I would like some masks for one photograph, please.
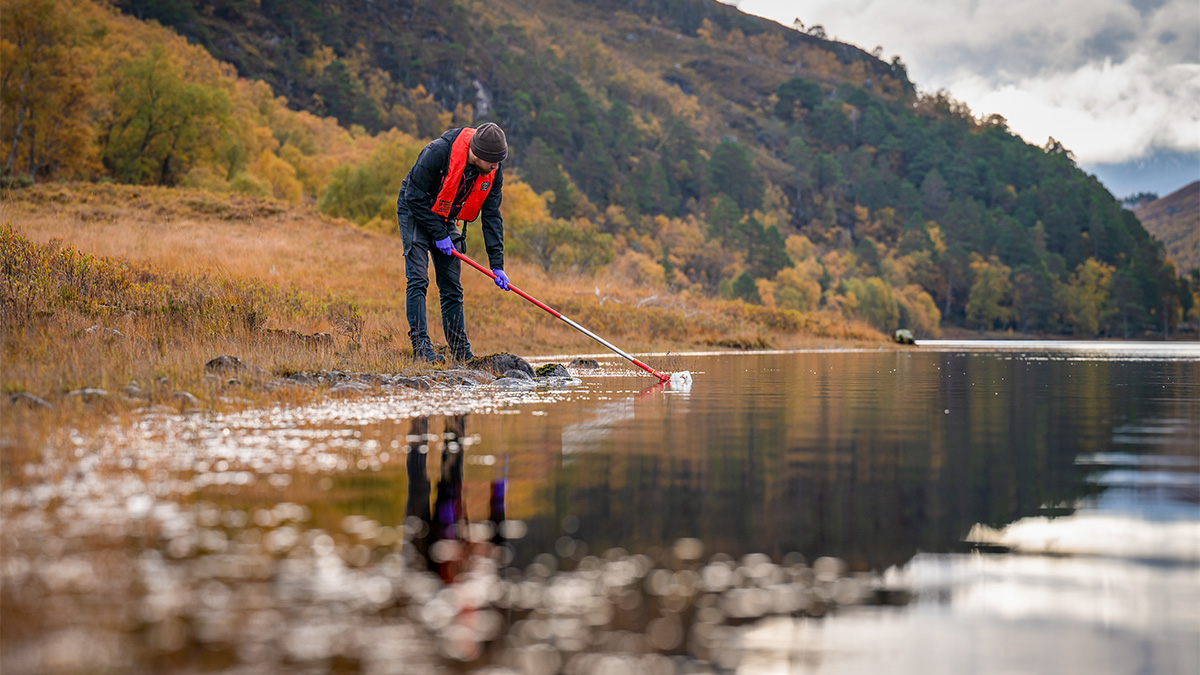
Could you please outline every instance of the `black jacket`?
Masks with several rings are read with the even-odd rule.
[[[461,189],[448,218],[443,218],[431,210],[448,169],[452,144],[462,129],[456,128],[447,131],[424,148],[402,183],[398,197],[397,210],[398,216],[411,218],[413,225],[427,232],[433,240],[439,240],[456,233],[455,218],[468,190]],[[494,269],[502,269],[504,261],[503,242],[503,226],[500,208],[502,199],[503,165],[497,167],[492,186],[481,208],[479,217],[490,266]]]

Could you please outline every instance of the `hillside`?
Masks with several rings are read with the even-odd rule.
[[[1162,198],[1137,205],[1133,211],[1150,234],[1163,243],[1168,257],[1174,261],[1180,274],[1185,274],[1200,269],[1200,181],[1195,181]]]
[[[1137,335],[1173,329],[1194,305],[1193,293],[1165,263],[1161,245],[1053,140],[1038,149],[1010,133],[999,115],[981,120],[944,94],[919,95],[898,59],[888,64],[860,49],[748,16],[712,0],[472,1],[437,3],[409,1],[119,0],[120,18],[90,0],[10,0],[10,5],[64,9],[81,21],[53,23],[65,75],[45,74],[37,92],[60,92],[26,104],[13,76],[24,64],[19,20],[0,25],[10,45],[0,143],[12,178],[97,177],[263,195],[310,205],[378,231],[393,231],[395,189],[423,143],[449,126],[496,120],[510,133],[512,182],[505,185],[505,219],[511,256],[553,275],[619,275],[651,294],[669,292],[696,299],[718,297],[772,310],[837,313],[887,331],[903,325],[929,337],[943,326],[1080,335]],[[186,107],[192,113],[173,136],[143,127],[136,111],[159,105],[165,115]],[[69,111],[79,133],[64,142],[37,111]],[[163,75],[180,82],[174,107],[156,103],[152,84]],[[159,21],[194,43],[185,42],[140,19]],[[72,86],[92,97],[67,97]],[[199,57],[201,45],[217,60]]]

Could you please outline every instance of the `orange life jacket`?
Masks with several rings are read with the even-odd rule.
[[[462,130],[453,143],[450,155],[449,166],[434,204],[430,210],[444,218],[449,218],[467,164],[470,139],[475,134],[476,129],[468,127]],[[469,222],[475,220],[492,186],[495,169],[476,178],[476,185],[470,192],[456,215],[457,219]]]

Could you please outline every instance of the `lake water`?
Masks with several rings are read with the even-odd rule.
[[[319,406],[217,415],[153,415],[98,435],[65,434],[0,495],[0,616],[3,672],[272,671],[456,672],[485,665],[501,672],[988,673],[1200,673],[1200,344],[923,342],[915,349],[649,355],[644,360],[661,370],[693,372],[687,391],[658,386],[611,358],[551,388],[453,387],[332,400]]]

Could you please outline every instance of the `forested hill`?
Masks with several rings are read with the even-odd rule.
[[[1011,134],[1000,116],[980,119],[946,95],[919,95],[898,59],[888,63],[857,47],[826,40],[820,26],[799,31],[746,15],[713,0],[428,0],[115,0],[126,16],[161,22],[236,68],[239,76],[265,81],[290,107],[313,115],[277,112],[259,95],[252,116],[270,135],[244,133],[212,153],[163,150],[165,157],[123,156],[111,115],[96,135],[101,170],[126,181],[188,184],[315,200],[323,211],[387,229],[396,188],[420,145],[448,127],[496,120],[510,133],[510,166],[537,194],[506,190],[506,225],[513,254],[554,270],[584,272],[608,263],[643,284],[723,296],[804,312],[824,309],[866,319],[885,331],[904,325],[931,336],[943,325],[1065,334],[1130,336],[1173,329],[1193,311],[1194,292],[1165,261],[1161,245],[1052,139],[1040,149]],[[96,77],[100,100],[137,96],[134,89],[154,64],[112,66],[123,78]],[[321,141],[340,137],[315,122],[330,115],[349,131],[349,140]],[[6,0],[19,3],[91,5],[93,0]],[[14,173],[23,165],[11,142],[2,148]],[[110,40],[84,25],[77,41]],[[38,178],[55,172],[45,164],[25,167]],[[12,129],[13,107],[5,106],[5,129]]]

